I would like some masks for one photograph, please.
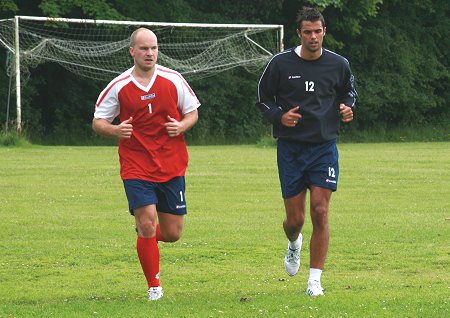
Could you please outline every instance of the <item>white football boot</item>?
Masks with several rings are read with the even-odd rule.
[[[300,265],[300,253],[302,244],[302,240],[303,236],[300,232],[298,239],[297,237],[297,244],[298,248],[293,250],[290,247],[288,241],[288,246],[286,252],[284,262],[284,266],[286,271],[289,276],[293,276],[296,275],[299,269]]]
[[[321,286],[320,282],[315,280],[309,280],[308,282],[308,286],[306,290],[306,294],[313,297],[318,296],[324,295],[324,290]]]
[[[148,290],[148,299],[154,301],[152,300],[157,300],[163,297],[163,291],[161,286],[157,286],[159,287],[150,287]]]

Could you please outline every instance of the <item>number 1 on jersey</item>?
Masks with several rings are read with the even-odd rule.
[[[150,103],[148,105],[150,115],[152,112],[152,104]]]

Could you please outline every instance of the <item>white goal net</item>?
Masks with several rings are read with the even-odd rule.
[[[149,27],[158,36],[159,52],[158,63],[177,71],[190,80],[200,79],[236,67],[241,66],[251,72],[258,70],[266,63],[269,56],[280,51],[282,36],[282,25],[225,25],[215,24],[159,23],[121,21],[89,20],[30,17],[18,17],[17,21],[10,19],[0,21],[0,42],[10,51],[15,54],[16,50],[15,36],[18,30],[18,49],[20,56],[20,71],[25,75],[30,68],[45,62],[54,62],[76,74],[93,79],[108,80],[121,73],[133,64],[128,52],[131,32],[141,26]]]
[[[148,27],[158,36],[159,52],[158,63],[179,72],[190,81],[201,79],[236,67],[242,67],[251,72],[260,70],[271,55],[282,50],[283,25],[207,24],[147,22],[94,20],[17,16],[11,19],[0,20],[0,44],[7,49],[7,70],[10,77],[15,79],[17,114],[17,130],[21,132],[21,87],[30,74],[30,69],[47,62],[57,63],[71,72],[91,79],[108,81],[130,67],[133,63],[128,53],[131,33],[139,27]]]

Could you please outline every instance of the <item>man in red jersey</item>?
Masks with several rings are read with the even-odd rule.
[[[185,197],[185,181],[184,177],[188,162],[188,154],[183,134],[196,124],[198,117],[198,108],[200,104],[195,94],[181,75],[177,72],[157,64],[158,52],[157,36],[147,28],[138,28],[131,36],[129,51],[134,60],[134,66],[112,80],[100,94],[96,104],[92,126],[94,131],[101,135],[117,137],[119,141],[120,172],[128,201],[130,212],[135,218],[137,230],[137,253],[148,284],[148,300],[159,300],[163,295],[159,277],[160,257],[158,242],[175,242],[180,238],[183,227],[184,216],[187,212]],[[111,123],[118,116],[121,124]]]

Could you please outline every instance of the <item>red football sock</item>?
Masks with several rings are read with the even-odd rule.
[[[162,241],[162,242],[166,242],[166,241],[162,235],[161,234],[160,228],[160,224],[157,224],[156,227],[156,238],[157,242]]]
[[[160,264],[160,254],[157,242],[155,236],[151,238],[146,238],[138,236],[137,241],[137,251],[141,266],[148,283],[148,287],[155,287],[160,286],[159,274]]]

